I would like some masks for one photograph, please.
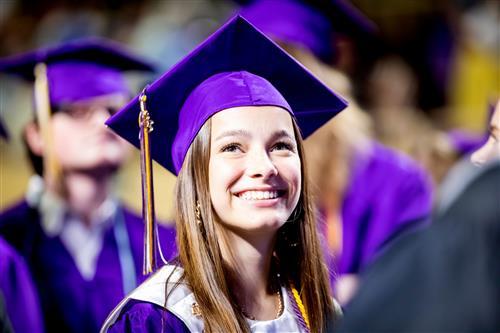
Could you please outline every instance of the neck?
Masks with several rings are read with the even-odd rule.
[[[263,320],[268,320],[276,318],[278,303],[275,290],[271,290],[269,283],[272,258],[275,236],[267,236],[260,235],[252,239],[241,237],[235,233],[226,231],[223,239],[225,240],[222,249],[222,255],[232,271],[232,276],[229,280],[229,285],[238,304],[246,316],[252,317]]]
[[[66,172],[62,181],[62,190],[57,191],[49,188],[48,190],[56,193],[56,195],[62,198],[71,213],[77,215],[88,227],[92,223],[92,219],[95,213],[109,196],[111,184],[111,177],[93,173],[83,172]]]

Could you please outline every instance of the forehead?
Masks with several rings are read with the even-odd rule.
[[[61,103],[60,106],[94,106],[94,105],[98,106],[102,105],[111,106],[116,106],[120,107],[124,105],[128,101],[129,97],[126,93],[115,93],[113,94],[109,94],[83,99],[69,103]]]
[[[276,132],[281,131],[286,131],[293,138],[294,134],[292,118],[289,112],[282,108],[274,106],[245,106],[243,107],[236,107],[223,110],[212,116],[212,135],[215,139],[219,135],[229,131],[237,131],[251,133],[267,134],[272,135]]]

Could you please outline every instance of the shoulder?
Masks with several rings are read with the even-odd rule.
[[[129,228],[140,229],[144,228],[143,227],[143,222],[141,216],[137,214],[129,208],[124,206],[123,203],[120,203],[119,206],[122,212],[123,216],[123,218],[125,222]]]
[[[0,268],[4,265],[9,266],[12,264],[16,266],[17,266],[17,263],[22,261],[21,256],[2,238],[0,238],[0,252],[2,255],[3,260],[0,263]]]
[[[416,177],[422,181],[426,181],[429,176],[419,164],[409,156],[392,148],[388,147],[374,141],[370,155],[370,164],[375,168],[395,172],[398,174],[406,176],[408,175]]]
[[[37,210],[29,206],[25,199],[14,204],[5,210],[0,213],[0,226],[4,226],[16,223],[15,224],[19,225],[31,218],[31,220],[34,216],[38,216]]]
[[[183,269],[176,266],[170,265],[164,266],[143,283],[124,299],[110,314],[103,327],[102,332],[106,332],[109,328],[115,324],[119,318],[129,318],[130,313],[126,315],[130,310],[128,302],[144,302],[149,304],[143,304],[134,310],[135,318],[144,318],[144,311],[153,306],[155,311],[159,309],[180,320],[193,332],[202,330],[202,321],[193,315],[192,310],[192,306],[195,302],[194,296],[190,289],[182,280]],[[152,320],[160,318],[155,315],[150,319]],[[153,313],[147,312],[148,317]]]
[[[30,207],[26,201],[21,201],[0,213],[0,235],[18,251],[23,253],[22,249],[26,249],[26,242],[31,242],[35,236],[41,233],[40,216],[37,209]]]
[[[13,247],[9,244],[2,238],[0,238],[0,252],[2,256],[2,260],[0,260],[0,288],[6,284],[10,284],[15,288],[17,283],[21,284],[25,279],[26,281],[29,274],[28,269],[24,260],[21,255],[16,252]]]
[[[189,330],[181,320],[164,308],[149,302],[130,299],[124,306],[122,311],[116,320],[115,323],[110,326],[107,332],[113,333],[124,332],[139,332],[189,332]]]
[[[369,162],[364,174],[369,181],[364,185],[374,184],[374,191],[383,190],[385,196],[393,196],[397,197],[402,206],[418,203],[418,207],[425,207],[425,210],[430,211],[432,203],[433,191],[432,181],[430,176],[418,163],[408,156],[391,148],[384,146],[379,143],[374,143],[369,158]]]

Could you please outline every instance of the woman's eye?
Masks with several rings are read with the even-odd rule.
[[[222,152],[236,152],[241,151],[241,146],[239,144],[235,143],[231,143],[224,146],[219,150]]]
[[[282,150],[286,150],[290,151],[295,152],[295,148],[294,145],[291,144],[286,142],[278,142],[273,146],[272,150],[278,150],[278,151]]]

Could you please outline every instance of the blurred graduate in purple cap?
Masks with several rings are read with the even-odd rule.
[[[318,202],[325,219],[324,231],[327,239],[329,254],[333,254],[330,265],[332,283],[339,301],[346,303],[356,289],[358,281],[357,276],[383,249],[385,245],[404,232],[418,227],[428,222],[432,201],[430,178],[413,160],[372,140],[372,126],[370,117],[362,111],[354,99],[350,81],[347,76],[332,67],[341,56],[335,46],[340,34],[362,43],[375,36],[376,30],[373,24],[348,2],[336,0],[327,1],[261,0],[252,2],[241,9],[240,13],[264,33],[270,36],[320,78],[331,88],[340,93],[349,101],[348,109],[306,140],[306,150],[313,183],[317,191]]]
[[[101,332],[325,332],[329,323],[337,322],[340,309],[331,296],[327,271],[318,237],[301,141],[343,109],[347,104],[295,60],[240,16],[236,16],[206,40],[107,122],[112,129],[176,175],[176,224],[179,252],[178,262],[165,266],[128,296],[108,317]],[[152,132],[145,130],[152,120],[154,124]],[[137,122],[138,114],[141,120],[140,129]]]
[[[44,332],[40,306],[37,293],[29,271],[23,258],[4,240],[0,236],[0,332]],[[7,139],[8,135],[6,129],[0,119],[0,138]]]
[[[143,256],[143,224],[140,218],[125,208],[112,192],[113,177],[127,156],[128,144],[105,127],[104,120],[119,109],[131,95],[123,73],[130,70],[153,71],[151,65],[111,42],[95,39],[89,39],[66,44],[0,60],[0,72],[19,76],[34,84],[34,96],[35,120],[25,127],[24,137],[34,169],[38,175],[31,180],[26,198],[0,214],[0,233],[24,258],[31,272],[38,291],[47,332],[97,332],[111,309],[141,281]],[[160,236],[164,241],[166,257],[172,257],[175,247],[175,230],[162,228]]]

